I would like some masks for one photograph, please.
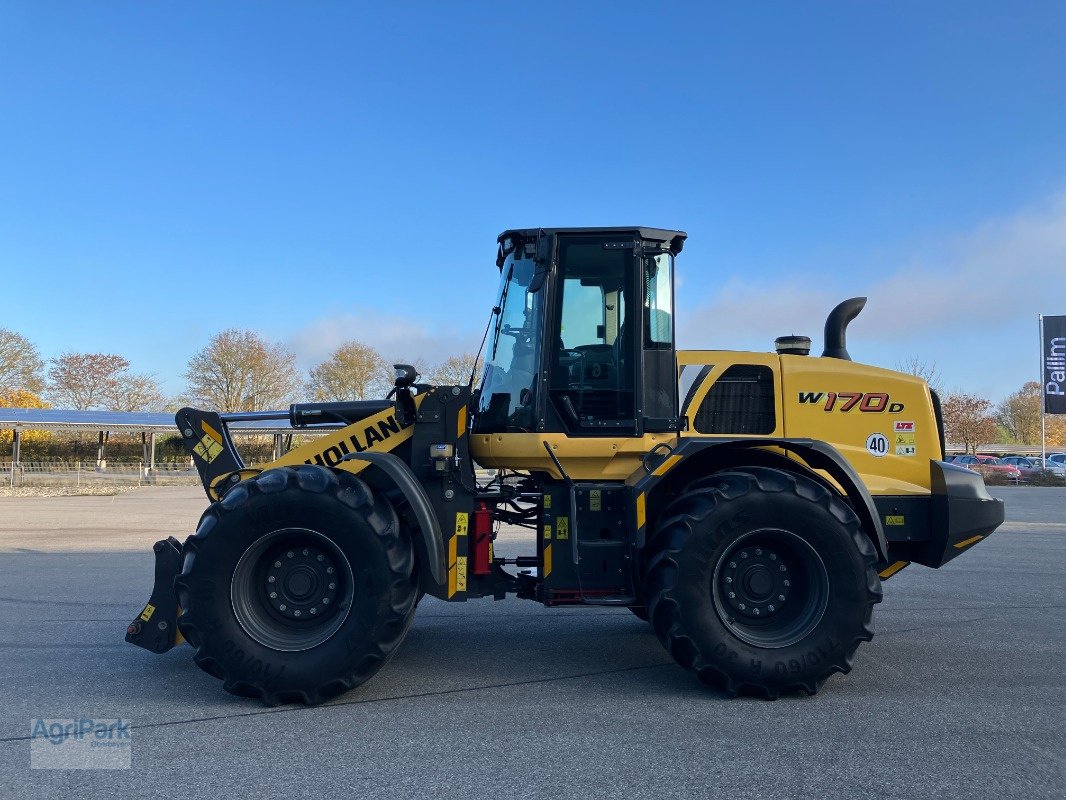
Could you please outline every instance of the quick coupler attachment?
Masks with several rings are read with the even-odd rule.
[[[181,543],[172,536],[155,543],[153,547],[155,555],[155,580],[150,600],[143,610],[128,626],[125,637],[126,641],[156,653],[164,653],[184,640],[177,629],[178,604],[173,582],[181,569]]]

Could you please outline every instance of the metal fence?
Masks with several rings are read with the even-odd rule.
[[[108,461],[98,465],[95,460],[82,461],[64,460],[16,463],[13,470],[10,461],[0,462],[0,483],[13,487],[43,485],[120,484],[149,485],[195,485],[199,483],[198,477],[188,458],[173,462],[157,462],[154,469],[149,469],[144,462],[120,462]]]
[[[16,463],[13,471],[11,461],[0,461],[0,484],[12,487],[35,486],[79,486],[83,484],[103,485],[107,484],[154,485],[200,485],[199,477],[189,458],[176,461],[157,461],[154,469],[150,469],[143,461],[131,462],[108,461],[99,466],[95,460],[63,460]],[[482,484],[495,477],[495,471],[477,468],[477,481]]]

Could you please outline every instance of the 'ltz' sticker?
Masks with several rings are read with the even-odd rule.
[[[895,454],[898,456],[905,456],[912,457],[916,455],[916,444],[915,423],[912,421],[894,421],[894,436]]]

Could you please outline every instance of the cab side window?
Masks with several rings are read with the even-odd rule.
[[[558,313],[559,328],[554,350],[554,362],[551,379],[552,401],[562,417],[575,427],[616,427],[635,419],[635,403],[630,374],[633,362],[626,354],[627,274],[629,252],[605,249],[602,239],[588,240],[576,239],[561,242],[560,251],[561,273],[566,276],[560,285]]]

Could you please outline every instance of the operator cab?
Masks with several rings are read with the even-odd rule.
[[[473,432],[478,433],[525,432],[564,433],[573,436],[628,435],[679,430],[674,327],[673,286],[674,257],[681,251],[686,233],[646,228],[514,229],[500,234],[497,264],[501,271],[501,286],[492,322]]]

